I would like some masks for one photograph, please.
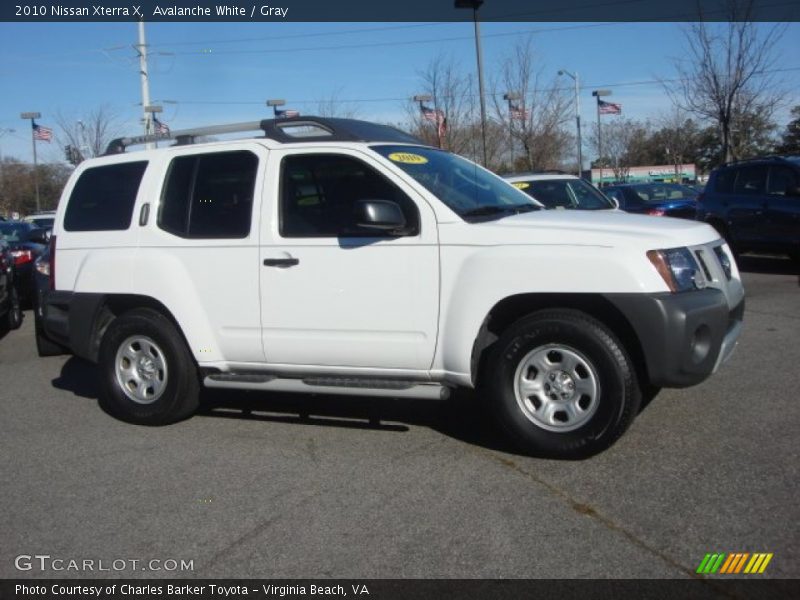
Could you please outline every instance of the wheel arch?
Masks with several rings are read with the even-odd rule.
[[[619,339],[626,349],[634,365],[637,375],[642,383],[649,381],[648,370],[642,345],[634,328],[622,312],[601,294],[576,294],[531,293],[515,295],[505,298],[494,305],[484,319],[473,344],[470,366],[473,385],[479,385],[489,356],[494,344],[506,329],[519,320],[537,311],[556,308],[578,310],[598,320],[610,329]]]
[[[154,310],[172,322],[189,347],[183,329],[171,310],[160,301],[150,296],[133,294],[104,294],[93,297],[90,321],[86,327],[80,328],[87,334],[84,339],[75,344],[80,347],[82,351],[76,349],[76,354],[81,355],[93,362],[97,362],[99,354],[99,348],[106,331],[114,319],[133,309],[144,308]]]

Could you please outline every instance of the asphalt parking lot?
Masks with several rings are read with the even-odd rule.
[[[620,442],[600,456],[581,462],[546,461],[513,454],[486,422],[477,402],[464,394],[446,403],[225,392],[206,396],[204,414],[165,428],[136,427],[113,420],[97,407],[94,366],[71,357],[37,358],[30,311],[22,328],[0,339],[0,578],[122,576],[144,577],[551,578],[689,578],[707,552],[774,552],[764,577],[800,577],[798,438],[800,430],[800,280],[785,260],[745,257],[747,304],[745,330],[735,356],[717,375],[700,386],[685,390],[665,390],[646,408]],[[192,560],[193,571],[150,572],[127,566],[117,573],[15,569],[15,556],[38,554],[69,560]]]

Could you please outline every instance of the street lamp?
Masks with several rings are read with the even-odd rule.
[[[40,198],[38,176],[38,166],[36,148],[36,142],[34,124],[35,126],[35,119],[40,118],[42,113],[38,112],[24,112],[20,114],[20,118],[25,120],[30,119],[31,123],[31,130],[34,165],[33,173],[35,192],[35,196],[37,213],[40,212]]]
[[[487,158],[486,137],[486,118],[485,99],[483,77],[483,68],[482,53],[480,41],[480,31],[477,12],[485,0],[455,0],[454,7],[458,9],[472,9],[474,25],[478,75],[481,117],[482,150],[483,162],[483,166],[486,167],[488,162]]]
[[[513,126],[512,102],[519,100],[521,98],[520,94],[513,92],[508,92],[502,97],[507,101],[509,110],[509,130],[510,154],[511,172],[513,173],[515,169],[514,160],[514,149]]]
[[[599,90],[592,91],[592,96],[597,98],[597,115],[598,137],[598,149],[600,168],[600,179],[598,183],[602,184],[603,175],[602,150],[602,142],[600,113],[601,97],[609,96],[612,95],[611,90],[603,89]]]
[[[582,174],[582,148],[581,121],[579,95],[579,76],[577,72],[574,74],[564,69],[558,71],[558,76],[566,75],[574,80],[575,114],[576,112],[577,141],[577,157],[578,161],[577,174],[580,178]]]

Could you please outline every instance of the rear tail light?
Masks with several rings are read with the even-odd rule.
[[[50,239],[50,247],[49,270],[49,290],[55,290],[56,260],[56,236],[52,235]]]
[[[657,216],[664,216],[666,212],[662,209],[649,209],[647,212],[648,215]]]
[[[33,253],[29,250],[14,250],[10,252],[16,266],[22,265],[32,261],[33,259]]]

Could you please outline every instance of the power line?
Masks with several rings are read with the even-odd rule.
[[[289,100],[293,104],[301,105],[316,104],[322,101],[338,104],[347,103],[370,103],[401,102],[409,100],[409,97],[385,97],[383,98],[341,99]],[[660,84],[683,81],[685,78],[670,78],[668,79],[656,79],[627,82],[582,84],[579,89],[584,90],[599,88],[613,88]],[[265,100],[224,101],[202,100],[175,100],[176,103],[190,105],[263,105]],[[772,74],[776,73],[800,71],[800,66],[765,70],[758,74]],[[559,90],[568,91],[573,88],[560,87],[540,90],[544,92],[559,91]],[[461,94],[458,98],[476,98],[478,94]],[[502,92],[486,94],[490,96],[501,96]]]

